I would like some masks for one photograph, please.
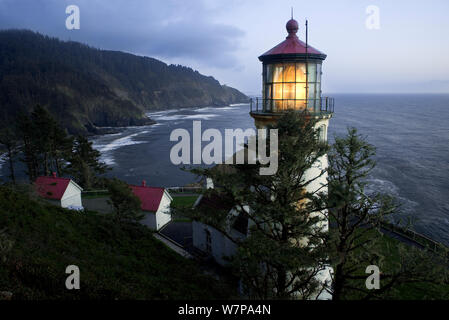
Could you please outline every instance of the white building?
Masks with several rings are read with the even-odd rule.
[[[42,176],[37,178],[35,184],[36,190],[39,195],[49,201],[62,207],[77,210],[81,210],[83,209],[81,196],[82,188],[72,180],[68,178],[57,177],[55,172],[52,176]]]
[[[141,222],[153,230],[159,230],[169,222],[171,221],[170,204],[173,199],[165,188],[157,187],[147,187],[145,181],[143,181],[141,186],[130,185],[133,192],[141,201],[141,209],[145,216]]]
[[[192,221],[192,228],[193,246],[207,254],[213,257],[216,262],[223,266],[227,265],[227,258],[233,256],[237,248],[236,243],[229,238],[222,232],[209,225],[196,221]],[[232,209],[234,207],[222,199],[214,196],[208,197],[201,195],[197,200],[194,206],[203,210],[209,211],[212,216],[218,210],[224,210],[225,212],[229,212],[226,227],[227,228],[226,232],[230,235],[232,239],[242,239],[246,237],[248,233],[248,219],[241,217],[236,210]]]

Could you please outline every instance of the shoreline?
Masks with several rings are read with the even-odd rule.
[[[244,103],[237,103],[221,105],[203,105],[199,106],[179,107],[168,108],[164,109],[146,110],[145,113],[148,119],[147,122],[140,125],[120,126],[115,127],[111,126],[105,127],[94,127],[95,132],[88,132],[87,137],[92,138],[96,136],[100,136],[112,134],[116,134],[124,132],[128,128],[152,126],[153,125],[158,124],[158,122],[151,118],[148,114],[153,114],[166,112],[173,111],[177,111],[189,109],[193,110],[197,109],[206,108],[215,108],[220,109],[220,108],[241,106],[249,104],[249,101]]]

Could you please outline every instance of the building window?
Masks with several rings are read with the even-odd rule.
[[[320,142],[326,142],[327,140],[327,138],[326,125],[321,125],[318,129],[317,137]]]

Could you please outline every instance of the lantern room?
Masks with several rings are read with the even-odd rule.
[[[307,40],[307,23],[306,26],[306,44],[297,37],[298,28],[298,22],[292,19],[287,22],[286,27],[288,35],[284,41],[275,47],[260,56],[259,59],[263,64],[263,74],[262,99],[258,98],[251,103],[251,115],[258,120],[257,118],[271,117],[288,110],[306,111],[316,116],[323,116],[330,117],[333,112],[333,98],[321,98],[322,63],[326,59],[326,55],[318,50],[308,45]]]

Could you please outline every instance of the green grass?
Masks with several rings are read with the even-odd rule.
[[[85,199],[93,199],[107,197],[111,195],[107,192],[90,192],[88,193],[82,193],[82,198]]]
[[[199,197],[197,196],[173,196],[173,200],[172,205],[175,207],[192,207],[197,199]]]
[[[199,195],[191,196],[177,196],[175,195],[171,197],[173,197],[172,206],[176,209],[189,208],[193,207],[193,206],[197,199]],[[189,218],[184,217],[180,216],[176,216],[175,218],[174,216],[173,222],[190,222],[193,221]]]
[[[201,273],[197,264],[193,261],[182,258],[153,237],[151,231],[140,225],[131,225],[117,226],[110,217],[92,212],[76,213],[32,199],[23,192],[16,192],[6,187],[0,186],[0,262],[0,291],[9,291],[13,293],[13,299],[214,299],[225,299],[232,296],[232,292],[223,284]],[[66,276],[65,271],[67,266],[73,264],[79,267],[81,275],[81,290],[66,290],[65,285]],[[8,250],[8,243],[12,243],[12,247]]]

